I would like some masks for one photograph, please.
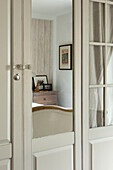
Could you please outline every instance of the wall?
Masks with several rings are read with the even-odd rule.
[[[67,107],[72,107],[72,70],[59,70],[59,45],[70,44],[72,43],[72,14],[70,13],[64,15],[56,17],[56,21],[53,22],[54,33],[53,34],[53,40],[56,41],[56,44],[54,48],[53,57],[53,88],[59,92],[58,95],[58,102],[60,106]]]

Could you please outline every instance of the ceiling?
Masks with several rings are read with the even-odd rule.
[[[66,13],[68,13],[72,11],[72,0],[32,0],[32,13],[33,15],[46,16],[51,16],[53,17],[65,14]]]

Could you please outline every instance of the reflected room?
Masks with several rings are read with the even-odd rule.
[[[32,67],[32,112],[33,134],[33,138],[38,138],[40,137],[73,131],[73,74],[73,70],[72,66],[73,56],[72,57],[73,51],[73,43],[72,39],[73,31],[72,33],[73,28],[72,21],[72,0],[53,0],[55,1],[47,0],[32,0],[32,25],[31,23],[32,30],[31,35]]]

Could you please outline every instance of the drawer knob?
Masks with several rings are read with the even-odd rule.
[[[44,98],[44,102],[46,99],[47,98]]]

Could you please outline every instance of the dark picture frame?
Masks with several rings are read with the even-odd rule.
[[[33,92],[34,90],[37,85],[38,81],[42,81],[43,83],[39,86],[39,90],[43,90],[43,84],[48,84],[48,80],[47,75],[37,75],[33,77],[32,78],[33,84],[32,82]]]
[[[52,84],[48,83],[50,84],[43,84],[43,90],[46,91],[52,91]]]
[[[72,44],[68,44],[64,45],[60,45],[59,48],[59,70],[72,70]]]

